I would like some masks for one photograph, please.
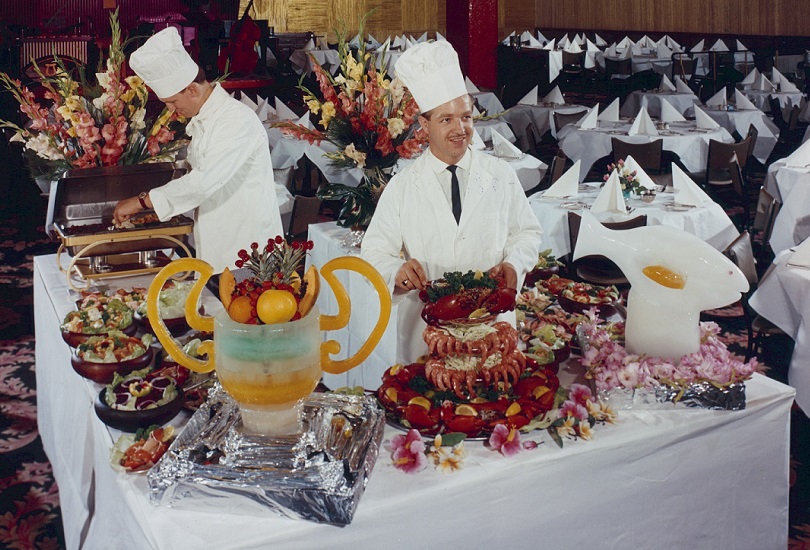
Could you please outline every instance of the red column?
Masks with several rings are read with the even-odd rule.
[[[497,87],[497,67],[496,60],[498,37],[498,0],[446,0],[446,11],[447,38],[458,53],[462,72],[478,86],[493,88]]]

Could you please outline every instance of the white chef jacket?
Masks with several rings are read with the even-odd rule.
[[[190,119],[186,131],[192,137],[188,152],[188,160],[192,170],[185,175],[151,191],[149,195],[157,215],[163,221],[175,215],[194,210],[194,238],[198,257],[211,264],[216,272],[220,272],[226,267],[233,267],[239,249],[248,248],[252,242],[266,243],[267,239],[283,233],[275,189],[270,151],[266,132],[255,112],[245,105],[234,99],[217,83],[197,115]]]
[[[360,256],[370,262],[382,275],[393,293],[396,273],[405,261],[413,257],[421,263],[429,280],[440,278],[448,271],[487,270],[504,260],[515,267],[520,285],[525,274],[536,265],[542,238],[542,230],[530,206],[514,170],[504,161],[471,149],[459,163],[460,167],[469,166],[462,202],[461,218],[457,225],[439,177],[447,167],[428,151],[391,180],[382,194],[362,244]],[[421,335],[425,326],[420,316],[423,304],[414,290],[398,297],[398,338],[397,361],[407,363],[412,362],[428,351]]]

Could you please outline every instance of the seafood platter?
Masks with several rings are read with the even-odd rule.
[[[86,288],[92,280],[108,277],[156,272],[170,261],[166,251],[180,250],[186,255],[191,255],[185,240],[193,228],[193,220],[181,214],[163,222],[150,210],[146,210],[122,224],[115,225],[112,214],[118,201],[155,188],[183,174],[184,170],[175,167],[173,163],[158,163],[85,169],[69,171],[59,181],[49,200],[49,212],[52,219],[47,220],[60,240],[57,259],[60,269],[66,273],[70,287],[74,288],[73,276],[84,280]],[[67,267],[63,267],[62,256],[65,252],[70,256]]]

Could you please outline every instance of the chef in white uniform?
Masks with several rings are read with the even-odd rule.
[[[216,273],[233,266],[239,249],[246,248],[253,242],[261,243],[283,233],[275,187],[267,134],[255,112],[229,95],[219,84],[211,84],[186,51],[175,28],[170,26],[148,39],[145,44],[131,55],[130,66],[165,104],[181,115],[190,118],[186,131],[192,137],[187,154],[191,172],[149,192],[120,201],[116,207],[114,215],[116,223],[125,220],[145,208],[153,208],[161,221],[193,210],[195,218],[194,237],[197,256],[211,264]]]
[[[456,53],[448,41],[417,44],[402,55],[395,66],[397,76],[410,90],[422,112],[419,121],[429,138],[430,148],[404,170],[393,177],[381,196],[361,248],[361,256],[375,266],[387,281],[398,303],[398,362],[411,363],[428,350],[421,336],[425,325],[420,316],[422,305],[417,293],[429,282],[450,271],[487,270],[494,276],[503,277],[509,286],[517,289],[527,272],[535,266],[542,239],[542,230],[529,204],[515,172],[506,162],[470,148],[473,132],[472,102],[467,92]]]

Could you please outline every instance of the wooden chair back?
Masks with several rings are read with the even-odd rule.
[[[321,203],[321,199],[316,196],[295,195],[289,226],[287,229],[287,235],[294,237],[305,233],[308,229],[310,224],[318,223]]]
[[[624,76],[628,76],[632,75],[632,58],[616,59],[606,57],[604,58],[605,66],[605,74],[608,80],[617,75]]]
[[[731,260],[742,272],[752,287],[756,285],[759,281],[750,233],[746,230],[741,233],[722,253]]]
[[[614,160],[625,159],[630,156],[646,171],[651,171],[656,173],[660,173],[662,168],[661,164],[662,160],[663,139],[659,139],[645,143],[632,143],[624,141],[614,137],[611,141]]]
[[[565,171],[565,167],[567,159],[567,157],[563,151],[559,149],[553,158],[551,166],[549,170],[550,176],[550,180],[551,184],[555,183],[562,175]]]
[[[569,124],[573,124],[577,122],[584,116],[586,112],[582,111],[574,113],[565,113],[554,111],[553,114],[553,118],[556,132],[559,132],[565,125]]]

